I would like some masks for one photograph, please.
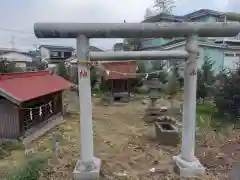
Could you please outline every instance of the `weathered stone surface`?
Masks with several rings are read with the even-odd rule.
[[[155,122],[155,129],[157,141],[162,145],[172,146],[176,147],[178,145],[180,137],[180,134],[178,128],[176,126],[169,122]]]

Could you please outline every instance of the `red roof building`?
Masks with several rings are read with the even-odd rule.
[[[4,74],[0,74],[0,138],[16,138],[23,135],[32,128],[36,125],[42,123],[57,114],[62,114],[63,109],[62,96],[62,92],[66,89],[70,88],[72,84],[68,81],[58,76],[47,71],[39,71],[37,72],[20,72]]]
[[[137,66],[136,61],[124,61],[122,62],[110,62],[102,63],[102,65],[106,70],[104,76],[107,79],[113,79],[117,80],[122,79],[135,79],[136,77],[136,70]]]
[[[131,93],[133,89],[133,83],[136,77],[136,73],[137,65],[136,61],[132,61],[130,60],[128,61],[120,61],[122,62],[116,61],[106,62],[102,62],[101,65],[104,70],[103,76],[103,80],[101,81],[106,84],[109,91],[113,96],[115,98],[120,98],[120,99],[125,97],[129,98]]]

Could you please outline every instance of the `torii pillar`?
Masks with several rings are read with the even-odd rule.
[[[197,78],[197,67],[198,45],[198,34],[194,34],[187,36],[186,43],[186,51],[190,54],[186,60],[185,68],[184,73],[184,101],[183,108],[182,131],[182,140],[181,151],[180,155],[173,157],[176,162],[176,164],[179,168],[180,176],[187,177],[194,177],[204,175],[205,171],[204,167],[203,167],[199,161],[195,156],[195,143],[196,121],[196,100]]]
[[[75,180],[98,180],[100,171],[101,160],[93,156],[93,136],[92,113],[92,106],[91,89],[90,70],[87,64],[85,63],[82,64],[78,63],[78,81],[79,85],[78,85],[80,108],[80,147],[80,158],[77,163],[74,170],[73,174]],[[89,52],[89,39],[83,35],[79,35],[76,40],[77,44],[77,61],[90,61]]]

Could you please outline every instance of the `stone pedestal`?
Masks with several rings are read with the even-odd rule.
[[[101,162],[101,160],[97,158],[94,158],[94,168],[95,169],[91,170],[92,169],[91,167],[89,171],[87,167],[87,166],[80,161],[82,160],[78,160],[73,172],[74,180],[98,180],[99,178]]]
[[[180,135],[178,128],[170,122],[155,122],[155,128],[156,136],[157,140],[161,145],[172,146],[176,147],[179,143],[179,139]]]
[[[183,159],[181,155],[177,156],[174,156],[173,159],[175,160],[176,164],[176,170],[178,174],[182,177],[188,177],[192,178],[202,176],[205,174],[205,169],[202,165],[197,158],[190,162]]]

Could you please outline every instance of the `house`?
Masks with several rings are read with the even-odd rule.
[[[48,61],[53,59],[54,60],[59,59],[57,60],[62,59],[67,59],[72,56],[75,49],[73,47],[63,46],[47,45],[40,45],[39,48],[42,59]]]
[[[70,69],[69,72],[71,77],[73,77],[77,70],[76,63],[77,61],[76,52],[73,53],[75,54],[71,57],[67,59],[66,60],[66,64],[69,68]],[[90,51],[95,52],[103,52],[103,50],[99,48],[94,46],[91,46],[89,47]],[[54,61],[53,62],[54,64]]]
[[[48,65],[48,70],[50,70],[56,73],[56,63],[55,65],[54,61],[65,60],[71,57],[74,53],[75,49],[73,47],[65,46],[47,45],[40,45],[39,48],[41,59],[41,61],[47,63]]]
[[[71,56],[66,56],[63,58],[51,58],[51,57],[50,55],[50,59],[47,60],[45,55],[42,59],[48,62],[48,69],[52,71],[57,72],[56,65],[56,64],[60,62],[59,61],[63,60],[67,62],[71,61],[75,61],[76,59],[76,50],[74,48],[68,47],[71,52]],[[103,51],[103,50],[94,46],[90,46],[90,51],[96,51],[98,52]],[[40,46],[41,48],[40,47],[40,52],[45,51],[45,48]],[[71,64],[67,63],[66,64],[67,66],[71,66]],[[54,47],[56,47],[55,45]],[[70,55],[69,53],[68,55]],[[49,58],[48,56],[47,58]],[[70,72],[71,74],[71,71]]]
[[[221,68],[227,68],[234,69],[237,67],[235,63],[239,61],[240,43],[240,35],[232,38],[199,38],[199,54],[198,67],[201,67],[204,59],[207,56],[212,59],[215,63],[214,68],[215,73],[218,73]],[[200,10],[187,14],[183,16],[178,16],[170,14],[165,13],[161,13],[157,15],[144,20],[143,22],[234,22],[240,22],[240,15],[236,13],[227,13],[221,12],[205,9],[200,9]],[[172,37],[174,38],[151,38],[141,39],[140,42],[141,50],[168,50],[185,49],[185,38],[178,38]],[[166,63],[166,61],[155,61],[151,60],[151,67],[159,67],[162,63]],[[169,66],[169,62],[167,62],[166,68],[170,67]],[[179,60],[178,63],[183,62],[183,60]]]
[[[120,61],[122,62],[116,61],[104,61],[99,63],[100,68],[98,68],[102,70],[101,83],[105,84],[108,91],[112,94],[114,98],[130,97],[130,94],[133,90],[133,83],[136,77],[137,64],[136,61]]]
[[[8,62],[12,62],[15,63],[16,67],[20,68],[24,70],[27,68],[27,64],[33,62],[33,60],[34,56],[27,53],[21,52],[13,51],[11,52],[6,52],[1,54],[0,56],[0,60],[4,60]]]
[[[199,48],[199,52],[198,56],[197,65],[198,68],[201,68],[202,65],[205,59],[205,58],[209,58],[213,61],[215,62],[213,66],[213,70],[215,74],[219,73],[221,69],[226,68],[233,69],[231,70],[238,68],[238,64],[240,63],[240,44],[237,45],[239,46],[229,46],[221,44],[217,44],[213,42],[209,41],[207,41],[199,40],[198,44]],[[168,43],[166,43],[160,46],[157,46],[153,48],[150,49],[155,50],[184,50],[185,48],[186,40],[184,38],[180,39],[174,40]],[[171,64],[169,63],[172,61],[163,61],[161,62],[167,65],[165,67],[166,69],[170,68]],[[181,59],[178,60],[174,63],[180,64],[184,64],[185,60]],[[160,63],[157,61],[152,61],[153,66],[157,66],[158,65],[154,63]],[[184,66],[183,65],[180,69],[183,76],[183,70]]]
[[[15,50],[8,48],[0,48],[0,55],[4,53],[10,52],[17,51],[15,48]]]
[[[63,109],[62,92],[66,89],[71,88],[71,83],[62,78],[51,73],[47,71],[39,71],[37,72],[20,72],[16,73],[0,74],[0,138],[15,139],[33,133],[40,126],[50,121],[56,117],[62,116]]]

